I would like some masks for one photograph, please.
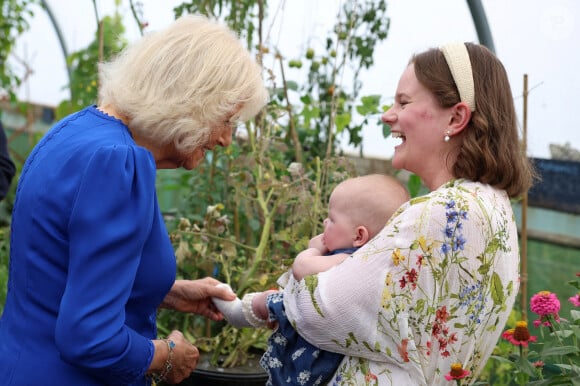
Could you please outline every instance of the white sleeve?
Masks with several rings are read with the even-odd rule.
[[[480,359],[491,354],[515,300],[518,288],[519,256],[517,230],[509,200],[503,192],[478,183],[460,182],[412,201],[401,208],[378,235],[339,265],[325,272],[297,281],[290,277],[284,291],[284,300],[287,316],[301,335],[311,343],[323,349],[407,369],[411,366],[413,370],[422,373],[422,379],[430,379],[456,361],[474,370],[481,366]]]
[[[406,244],[401,227],[404,216],[400,216],[383,229],[380,234],[341,263],[329,270],[303,279],[299,282],[290,276],[284,290],[284,299],[287,315],[302,336],[311,343],[323,349],[352,356],[358,356],[378,361],[390,360],[385,346],[393,346],[393,341],[378,331],[377,324],[377,312],[380,312],[385,292],[385,280],[392,265],[391,251],[395,243]],[[390,236],[394,225],[399,232],[396,238]]]

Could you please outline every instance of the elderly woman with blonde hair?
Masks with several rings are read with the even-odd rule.
[[[200,16],[184,16],[163,30],[149,34],[127,48],[112,61],[101,65],[99,102],[63,119],[48,131],[26,160],[18,185],[12,222],[8,294],[0,325],[0,385],[44,384],[73,385],[150,385],[154,379],[176,384],[189,375],[198,363],[199,351],[177,330],[164,339],[157,339],[156,314],[158,307],[200,314],[217,321],[224,318],[210,300],[212,296],[231,301],[233,295],[219,287],[215,279],[176,280],[175,255],[159,208],[155,189],[156,169],[177,168],[194,169],[204,158],[205,151],[231,144],[233,125],[256,115],[268,100],[261,69],[233,32],[225,27]]]

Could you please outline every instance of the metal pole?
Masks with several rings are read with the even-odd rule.
[[[480,0],[467,0],[468,7],[469,7],[476,30],[479,42],[490,50],[495,53],[495,49],[492,36],[487,20],[484,8]]]
[[[70,66],[68,63],[68,56],[69,56],[65,41],[56,18],[52,12],[50,7],[45,0],[41,0],[41,4],[43,8],[44,8],[50,19],[54,29],[57,35],[64,58],[68,77],[69,83],[69,92],[73,93],[71,90],[72,80],[72,75]]]

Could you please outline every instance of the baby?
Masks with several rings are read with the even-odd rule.
[[[323,223],[324,232],[312,238],[307,249],[299,253],[294,260],[291,270],[281,277],[278,282],[283,286],[285,275],[291,274],[298,280],[327,270],[339,264],[376,235],[384,227],[388,220],[399,207],[410,198],[406,188],[395,178],[387,175],[374,174],[348,179],[337,185],[331,194],[328,206],[328,216]],[[262,292],[246,294],[243,298],[228,302],[214,298],[214,302],[229,323],[237,327],[254,327],[277,326],[270,338],[268,348],[260,362],[269,375],[268,385],[296,384],[307,385],[316,385],[323,384],[332,376],[342,359],[343,355],[321,350],[304,340],[290,324],[284,313],[283,295],[281,291],[271,290]],[[224,283],[220,286],[229,286]]]

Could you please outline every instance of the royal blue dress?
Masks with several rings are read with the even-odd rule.
[[[0,321],[0,385],[72,385],[79,386],[102,385],[146,385],[151,383],[145,375],[153,356],[154,348],[151,340],[156,338],[156,310],[174,283],[176,269],[174,253],[158,204],[155,188],[156,167],[152,154],[134,142],[127,127],[120,121],[101,112],[91,106],[60,121],[42,139],[28,157],[19,180],[11,225],[10,264],[7,300]]]

